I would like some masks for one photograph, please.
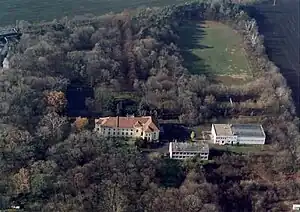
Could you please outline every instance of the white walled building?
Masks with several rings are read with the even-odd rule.
[[[122,117],[116,116],[118,117],[106,117],[95,119],[95,128],[94,130],[98,132],[102,135],[106,137],[119,137],[140,138],[147,139],[153,141],[159,140],[159,132],[160,132],[158,124],[151,116],[137,117],[132,116]]]
[[[258,124],[212,124],[211,135],[212,135],[212,139],[215,144],[225,145],[226,144],[238,144],[236,143],[243,144],[265,144],[265,142],[266,136],[264,131],[262,125]]]
[[[5,57],[2,64],[3,69],[9,69],[9,59],[8,61],[7,57]]]
[[[300,211],[300,204],[293,204],[292,211]]]
[[[189,158],[194,157],[197,155],[199,155],[202,160],[208,160],[209,154],[209,148],[208,144],[200,143],[194,143],[174,142],[170,142],[169,145],[169,155],[171,159],[177,159],[181,160]]]

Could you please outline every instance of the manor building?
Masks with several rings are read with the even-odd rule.
[[[122,117],[119,116],[115,117],[103,117],[95,120],[95,128],[94,130],[98,132],[102,135],[106,137],[118,137],[139,138],[146,139],[150,141],[155,141],[159,140],[159,134],[160,132],[158,123],[153,117],[149,116],[138,117],[130,116]]]
[[[221,145],[230,144],[265,144],[266,136],[263,128],[262,125],[258,124],[212,124],[211,132],[211,136],[213,141],[213,143]]]

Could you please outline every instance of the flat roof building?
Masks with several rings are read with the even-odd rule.
[[[300,211],[300,204],[293,204],[292,211]]]
[[[211,135],[212,133],[212,138],[214,143],[223,145],[226,144],[238,144],[236,143],[243,144],[265,144],[265,142],[266,136],[263,128],[261,124],[212,124]]]
[[[189,158],[194,157],[197,155],[199,155],[201,160],[208,160],[209,154],[209,148],[208,144],[203,143],[199,143],[193,142],[194,143],[176,142],[170,142],[169,145],[169,155],[171,159],[178,159],[183,160]]]

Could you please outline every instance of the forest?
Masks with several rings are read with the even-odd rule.
[[[279,69],[266,57],[263,39],[258,33],[257,24],[238,5],[225,0],[215,1],[198,1],[165,7],[141,9],[102,16],[88,16],[55,20],[51,22],[34,24],[23,21],[16,23],[23,33],[19,43],[14,47],[9,69],[1,72],[0,109],[1,132],[0,149],[0,208],[5,209],[18,204],[23,211],[95,211],[118,212],[169,212],[258,211],[290,211],[291,204],[300,199],[300,184],[298,176],[300,164],[299,123],[290,91]],[[137,115],[153,115],[162,120],[177,119],[179,123],[190,126],[225,117],[239,120],[239,116],[249,116],[254,112],[260,115],[260,122],[264,125],[269,143],[277,154],[232,154],[228,152],[214,158],[213,163],[204,164],[196,158],[182,163],[144,154],[120,139],[102,138],[87,128],[70,121],[71,105],[70,87],[77,83],[90,89],[93,94],[82,103],[88,114],[100,116],[116,115],[118,102],[123,101],[122,114],[133,113]],[[253,70],[254,80],[241,85],[226,85],[215,82],[205,75],[191,75],[185,66],[179,43],[178,28],[187,20],[213,20],[228,24],[243,36],[246,51]],[[241,101],[230,107],[222,100],[230,95]]]

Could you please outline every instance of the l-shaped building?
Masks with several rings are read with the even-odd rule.
[[[95,131],[106,137],[120,137],[135,138],[139,138],[146,139],[150,141],[155,141],[159,140],[159,135],[160,131],[158,122],[154,118],[150,116],[146,116],[140,117],[129,116],[123,117],[118,116],[116,117],[103,117],[95,120]]]
[[[230,144],[265,144],[266,136],[263,128],[262,125],[258,124],[212,124],[211,133],[213,143],[221,145]]]

